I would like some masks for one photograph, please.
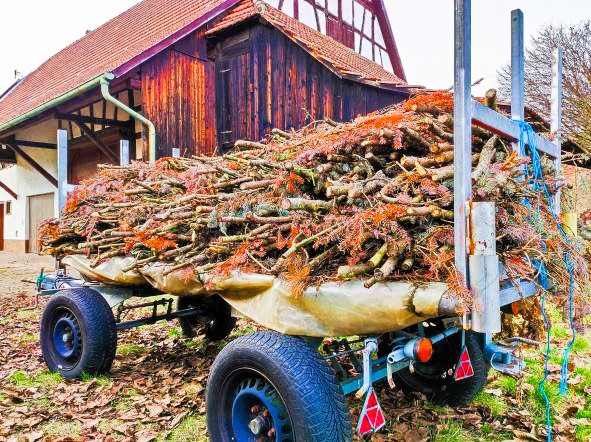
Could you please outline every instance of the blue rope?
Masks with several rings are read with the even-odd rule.
[[[519,151],[522,156],[526,156],[526,145],[529,146],[529,151],[532,169],[531,184],[534,191],[542,192],[549,205],[550,210],[562,239],[569,244],[570,240],[559,219],[558,214],[554,207],[554,201],[543,176],[541,159],[536,147],[535,132],[529,123],[520,121]],[[564,264],[569,276],[568,304],[569,312],[569,321],[572,337],[566,346],[563,352],[560,382],[560,394],[565,395],[568,390],[568,364],[573,345],[576,337],[576,330],[574,326],[574,299],[575,291],[574,264],[570,254],[567,250],[563,255]],[[548,375],[548,364],[550,353],[550,343],[551,325],[545,307],[546,298],[544,291],[541,298],[542,312],[547,333],[546,346],[544,356],[544,376],[538,387],[540,393],[544,400],[546,407],[547,440],[552,441],[552,429],[551,408],[545,385]],[[540,261],[539,273],[543,276],[542,285],[547,287],[547,271]],[[531,207],[528,200],[527,205]]]

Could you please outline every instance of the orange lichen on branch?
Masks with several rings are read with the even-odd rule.
[[[453,110],[453,105],[454,101],[452,92],[439,91],[426,93],[416,95],[405,102],[403,106],[403,110],[417,112],[427,111],[431,109],[435,109],[443,113],[451,113]]]
[[[386,128],[394,129],[405,119],[405,115],[403,113],[392,112],[383,114],[376,113],[364,118],[359,121],[357,127],[361,129],[376,129],[378,130]]]

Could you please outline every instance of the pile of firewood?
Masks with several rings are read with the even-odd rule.
[[[135,258],[128,270],[140,270],[151,263],[166,262],[166,273],[183,272],[189,276],[206,272],[225,274],[237,270],[278,275],[293,285],[295,291],[325,280],[363,278],[367,287],[384,280],[448,281],[452,285],[456,279],[453,263],[453,138],[452,95],[444,93],[417,96],[403,104],[341,125],[330,120],[316,121],[300,131],[273,130],[264,142],[239,141],[233,150],[219,157],[165,158],[151,166],[137,161],[128,167],[100,166],[97,176],[79,186],[70,197],[61,219],[47,222],[40,231],[39,239],[45,252],[57,256],[84,253],[96,265],[115,256],[129,256]],[[566,277],[560,264],[563,251],[569,246],[549,222],[541,226],[531,221],[531,205],[523,206],[524,197],[536,202],[541,218],[550,219],[548,207],[523,181],[529,161],[512,152],[510,142],[474,126],[473,147],[474,199],[497,202],[497,249],[511,277],[535,278],[536,269],[530,258],[541,259],[557,284]],[[560,185],[550,160],[544,163],[545,180],[551,189]]]

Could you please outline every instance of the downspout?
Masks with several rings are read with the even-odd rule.
[[[130,117],[140,122],[148,128],[148,143],[149,161],[151,165],[156,161],[156,130],[153,123],[145,117],[128,106],[118,100],[110,94],[109,87],[109,80],[107,76],[105,76],[100,79],[100,85],[101,93],[104,99],[123,111],[130,115]]]

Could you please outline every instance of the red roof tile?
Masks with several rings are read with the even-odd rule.
[[[235,7],[212,28],[208,31],[207,35],[212,35],[250,18],[258,16],[278,29],[338,75],[357,81],[377,86],[398,87],[408,87],[406,82],[376,63],[367,59],[348,47],[292,18],[268,4],[253,0],[244,0],[244,2]]]
[[[120,67],[200,18],[213,9],[225,3],[225,0],[145,0],[81,38],[52,57],[29,75],[0,101],[0,124],[5,123],[50,101],[105,73]]]

